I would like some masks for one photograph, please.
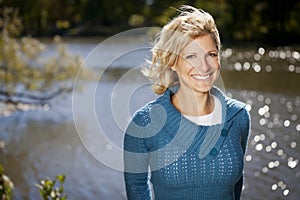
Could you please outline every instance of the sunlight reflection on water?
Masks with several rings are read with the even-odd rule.
[[[282,67],[280,65],[280,61],[285,62],[284,70],[288,72],[293,72],[299,74],[300,72],[300,66],[297,66],[297,62],[299,62],[300,57],[300,53],[297,51],[287,47],[283,48],[279,47],[275,50],[267,50],[263,47],[259,47],[256,52],[254,50],[242,52],[238,50],[234,50],[230,48],[228,48],[222,51],[221,56],[225,61],[223,67],[225,66],[226,70],[245,71],[253,70],[255,72],[262,72],[260,71],[271,72],[273,69],[273,67],[278,68],[274,70],[282,70]]]
[[[245,181],[243,199],[257,199],[258,191],[264,190],[265,197],[259,199],[283,199],[286,197],[289,199],[295,199],[299,195],[296,188],[299,181],[299,175],[300,171],[298,163],[300,156],[300,149],[298,144],[299,140],[299,113],[300,115],[299,97],[290,97],[266,93],[250,92],[245,92],[242,96],[240,91],[233,90],[230,95],[248,103],[251,107],[252,125],[252,133],[250,137],[248,149],[246,157],[245,170]]]

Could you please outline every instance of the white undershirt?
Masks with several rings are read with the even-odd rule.
[[[211,125],[221,124],[222,120],[222,107],[221,103],[219,99],[213,95],[215,105],[214,106],[214,110],[210,113],[206,115],[198,116],[196,116],[182,115],[186,118],[194,123],[198,125],[210,126]]]

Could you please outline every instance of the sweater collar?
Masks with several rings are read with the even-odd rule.
[[[245,106],[245,104],[243,103],[227,97],[220,89],[214,86],[211,90],[210,92],[220,100],[222,107],[222,123],[225,123],[229,121],[241,111]],[[167,90],[164,94],[162,98],[164,99],[168,106],[166,107],[168,113],[171,112],[170,114],[181,115],[181,114],[174,106],[171,102],[171,96],[177,92],[179,88],[179,86],[175,86],[168,89]]]
[[[199,126],[188,120],[175,108],[171,102],[171,96],[177,92],[179,88],[171,88],[166,91],[159,101],[164,108],[167,114],[166,125],[165,127],[171,135],[175,134],[175,142],[184,149],[187,149],[192,143],[195,137],[197,132],[201,130],[202,136],[203,134],[202,143],[199,152],[197,152],[200,158],[204,158],[209,161],[216,157],[218,152],[220,151],[222,145],[233,122],[232,120],[243,108],[245,104],[230,98],[226,97],[222,91],[216,87],[211,88],[211,93],[216,96],[220,100],[222,107],[222,123],[210,126]]]

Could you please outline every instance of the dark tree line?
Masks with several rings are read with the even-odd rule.
[[[275,44],[286,43],[299,43],[300,29],[300,1],[298,0],[190,0],[182,0],[178,1],[168,0],[161,1],[157,0],[65,0],[0,0],[0,7],[8,6],[18,8],[24,27],[23,33],[35,36],[61,34],[75,35],[112,34],[131,28],[145,26],[160,26],[165,23],[176,14],[176,10],[171,7],[177,8],[180,5],[187,4],[201,8],[208,11],[214,16],[219,27],[221,29],[223,40],[232,42],[235,41],[247,41],[251,42],[256,41]]]

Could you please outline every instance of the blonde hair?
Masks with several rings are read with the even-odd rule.
[[[148,66],[142,70],[143,74],[150,79],[153,83],[152,87],[153,91],[157,94],[161,94],[165,92],[168,88],[174,86],[178,84],[177,74],[170,68],[176,64],[178,57],[182,49],[190,42],[194,39],[207,34],[211,35],[211,36],[215,43],[218,50],[220,50],[221,46],[219,34],[216,25],[212,16],[208,13],[190,6],[185,5],[180,7],[180,14],[165,25],[162,29],[158,34],[153,46],[151,50],[152,56],[152,60],[148,62]]]

